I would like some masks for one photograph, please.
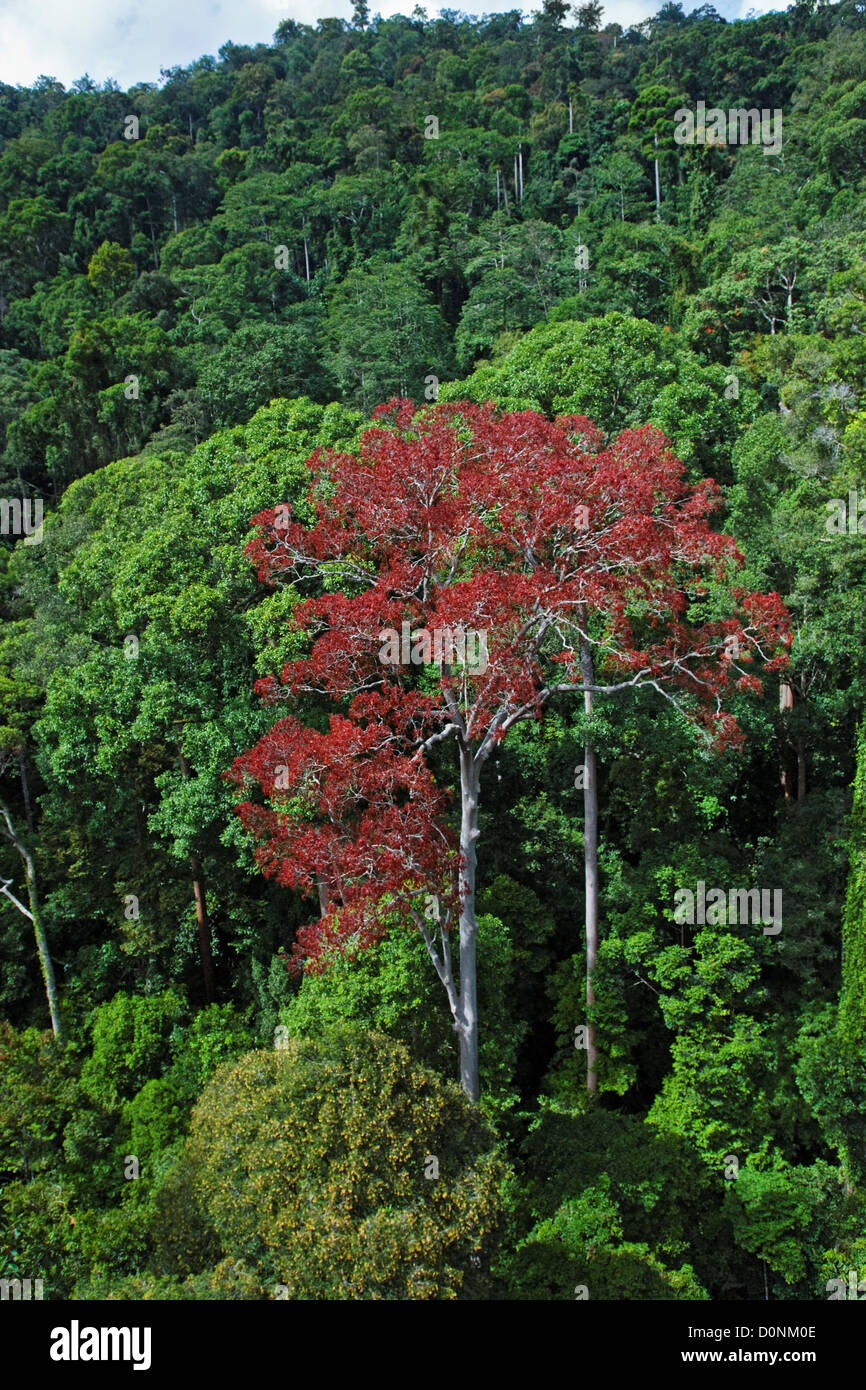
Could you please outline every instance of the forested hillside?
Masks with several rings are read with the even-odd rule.
[[[606,25],[600,5],[547,0],[538,14],[379,18],[356,0],[353,21],[281,22],[271,45],[235,46],[125,92],[113,84],[0,86],[0,701],[0,1279],[43,1279],[46,1299],[813,1300],[849,1296],[866,1267],[866,4],[804,4],[735,23],[670,2],[642,26]],[[677,122],[699,105],[774,112],[779,141],[679,140]],[[476,634],[475,654],[434,646],[442,631]]]

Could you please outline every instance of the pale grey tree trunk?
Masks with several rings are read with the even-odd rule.
[[[660,221],[660,209],[661,205],[660,186],[660,177],[659,162],[657,153],[654,159],[655,185],[656,215],[656,221]],[[658,137],[656,133],[654,136],[654,145],[657,151],[658,145]]]
[[[35,872],[32,857],[28,851],[25,856],[27,887],[35,937],[54,1037],[58,1043],[62,1045],[64,1038],[54,970],[38,899]]]
[[[472,1104],[477,1104],[480,1096],[477,1003],[477,970],[476,963],[477,923],[475,905],[477,862],[478,812],[480,773],[474,764],[468,744],[460,750],[461,808],[460,850],[462,862],[460,882],[459,958],[460,962],[458,1034],[459,1042],[459,1067],[461,1086]]]
[[[598,808],[597,761],[589,733],[586,738],[584,750],[584,831],[586,967],[587,1043],[587,1090],[594,1095],[598,1086],[596,1070],[596,1032],[590,1016],[595,1000],[593,982],[598,946]],[[585,604],[580,604],[578,612],[581,631],[580,644],[580,663],[584,686],[591,687],[594,683],[594,667],[587,632],[587,610]],[[593,711],[593,692],[587,687],[584,697],[586,714],[589,719]]]
[[[62,1046],[64,1039],[54,970],[39,904],[34,861],[30,850],[17,834],[9,811],[4,803],[0,801],[0,812],[5,823],[4,833],[23,860],[29,905],[29,911],[10,890],[10,885],[7,881],[0,890],[32,923],[54,1037]]]

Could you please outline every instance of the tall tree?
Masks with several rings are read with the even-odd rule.
[[[479,1099],[476,982],[476,896],[481,776],[490,756],[517,723],[538,719],[556,696],[613,694],[649,685],[703,726],[716,747],[737,741],[738,727],[722,700],[733,687],[759,691],[761,682],[743,665],[758,657],[772,667],[785,663],[784,609],[776,595],[746,594],[731,582],[741,559],[732,539],[711,530],[707,520],[719,497],[712,481],[689,490],[684,468],[655,429],[626,431],[603,450],[599,431],[582,416],[548,421],[533,412],[498,415],[493,407],[458,403],[415,411],[412,402],[394,400],[379,409],[356,454],[323,453],[312,459],[314,524],[309,530],[283,506],[255,517],[260,533],[248,548],[264,581],[316,587],[293,611],[293,626],[313,638],[309,656],[292,660],[256,687],[267,701],[324,694],[336,707],[327,732],[305,726],[293,711],[235,763],[229,775],[245,791],[257,783],[269,805],[244,800],[239,809],[245,825],[259,842],[258,861],[264,872],[313,896],[324,879],[320,918],[298,933],[295,959],[316,970],[347,940],[373,941],[400,914],[417,925],[447,996],[459,1042],[461,1083],[473,1102]],[[597,913],[596,780],[589,777],[586,844],[587,996],[591,1007]],[[443,787],[448,749],[459,784],[459,829],[447,825]],[[459,927],[459,979],[452,966],[451,925]]]

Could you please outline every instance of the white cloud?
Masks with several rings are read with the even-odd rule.
[[[283,17],[312,24],[323,16],[351,17],[351,0],[304,0],[288,5],[279,0],[128,0],[125,7],[95,0],[0,0],[0,81],[28,86],[40,73],[55,77],[67,86],[87,72],[96,83],[113,76],[124,88],[141,81],[158,82],[160,69],[187,64],[205,54],[215,55],[226,40],[239,44],[268,43]],[[603,22],[635,23],[658,11],[664,0],[618,0],[605,6]],[[370,11],[385,16],[411,12],[416,0],[370,0]],[[495,13],[522,7],[518,0],[484,0],[478,4],[467,3],[466,13]],[[745,14],[750,0],[720,0],[716,8],[730,18]],[[527,12],[540,7],[541,0],[529,0]],[[439,12],[439,4],[425,7],[431,16]],[[773,6],[757,4],[762,11]]]

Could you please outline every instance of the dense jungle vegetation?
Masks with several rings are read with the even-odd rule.
[[[0,603],[0,1278],[43,1278],[50,1299],[824,1299],[866,1271],[866,4],[810,1],[737,23],[671,2],[641,26],[606,25],[600,5],[547,0],[537,14],[378,18],[357,0],[353,21],[281,22],[271,45],[225,47],[150,84],[0,86]],[[490,746],[475,817],[479,1100],[458,1068],[459,1019],[443,989],[464,769],[429,732],[410,742],[449,682],[429,661],[392,677],[387,710],[370,691],[350,710],[349,614],[386,589],[394,628],[424,610],[393,598],[426,546],[412,498],[442,458],[436,556],[448,555],[452,622],[490,606],[490,649],[562,559],[560,502],[584,479],[591,542],[633,575],[609,612],[589,598],[597,674],[638,667],[657,625],[668,663],[678,654],[686,547],[641,595],[662,493],[685,528],[684,488],[707,499],[706,546],[743,559],[690,599],[689,620],[721,631],[735,604],[778,593],[788,616],[787,668],[756,648],[741,680],[722,659],[711,667],[720,706],[700,723],[695,682],[674,702],[657,680],[597,697],[556,689]],[[674,140],[675,112],[698,105],[781,112],[782,147]],[[675,894],[704,885],[782,892],[782,928],[676,918]],[[578,772],[591,757],[598,812],[598,934],[587,1014],[586,805]],[[577,673],[580,654],[550,619],[544,659]],[[530,548],[523,531],[536,506],[547,522]]]

